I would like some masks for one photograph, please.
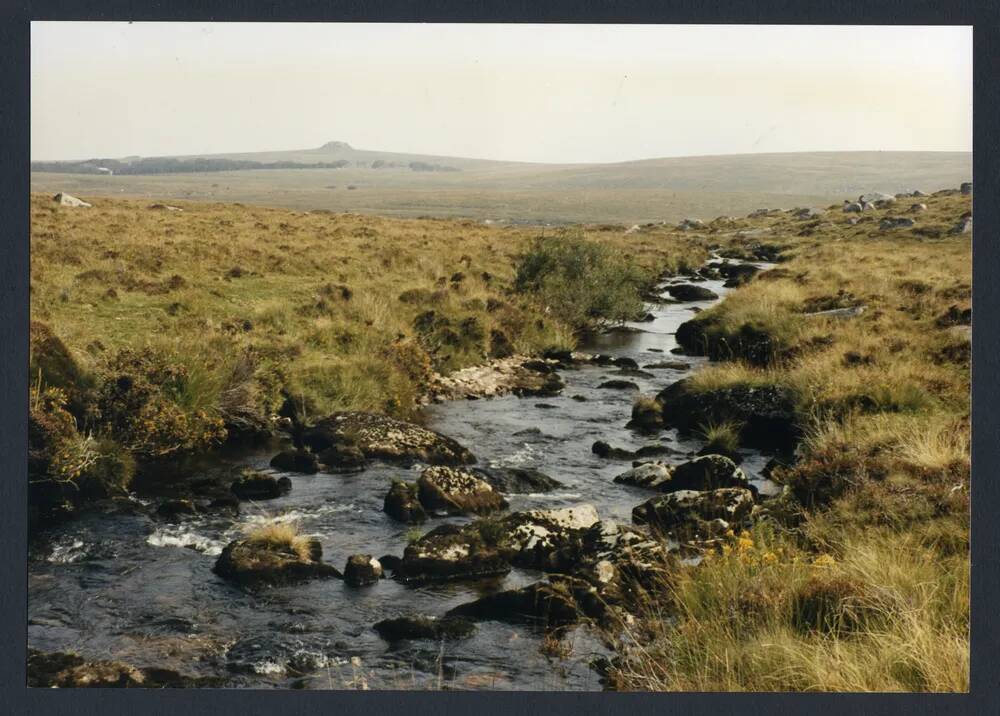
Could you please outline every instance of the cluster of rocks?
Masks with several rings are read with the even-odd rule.
[[[385,498],[383,509],[393,519],[406,523],[423,523],[430,516],[473,515],[488,515],[505,510],[509,506],[502,494],[547,492],[561,485],[557,481],[535,469],[494,467],[480,468],[461,468],[442,466],[433,466],[424,470],[414,484],[395,479]]]
[[[429,387],[427,400],[435,402],[458,399],[490,398],[510,394],[521,396],[557,396],[565,385],[555,371],[559,361],[533,358],[519,355],[490,361],[486,364],[467,368],[454,372],[447,376],[435,375]]]

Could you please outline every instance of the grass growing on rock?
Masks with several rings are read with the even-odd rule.
[[[788,492],[748,533],[731,536],[699,566],[688,566],[648,594],[635,627],[626,627],[621,660],[611,677],[618,689],[661,690],[966,691],[969,686],[969,604],[970,364],[971,241],[969,235],[949,232],[969,208],[969,197],[946,192],[919,200],[928,204],[912,228],[881,232],[879,218],[906,211],[897,207],[875,211],[854,224],[835,206],[810,227],[786,215],[764,218],[775,240],[786,247],[784,260],[694,319],[713,343],[732,348],[688,381],[696,393],[740,386],[777,386],[791,391],[804,435],[796,462],[772,473]],[[767,338],[769,350],[765,356],[740,342],[741,334]],[[858,306],[865,310],[852,316],[811,313]]]
[[[312,560],[311,542],[308,536],[300,534],[297,527],[293,524],[285,522],[281,523],[275,522],[249,528],[246,532],[244,540],[248,544],[275,552],[284,552],[295,556],[301,560],[308,561]]]

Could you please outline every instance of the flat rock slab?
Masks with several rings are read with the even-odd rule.
[[[336,445],[347,443],[356,446],[367,459],[376,459],[407,466],[420,462],[432,465],[458,465],[475,463],[476,458],[470,451],[453,439],[415,424],[378,414],[355,411],[334,413],[303,433],[301,441],[315,452],[322,452]]]

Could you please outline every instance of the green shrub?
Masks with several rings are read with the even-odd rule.
[[[520,257],[516,267],[514,290],[520,293],[530,294],[543,304],[554,317],[578,330],[585,330],[604,323],[620,323],[635,317],[642,309],[641,289],[652,279],[609,246],[588,241],[578,237],[543,237],[535,240],[528,251]]]

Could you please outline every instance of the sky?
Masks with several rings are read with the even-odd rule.
[[[623,25],[512,25],[33,22],[31,32],[31,156],[37,160],[176,155],[310,148],[336,139],[364,149],[537,162],[610,162],[644,158],[742,153],[850,150],[972,151],[972,31],[970,27]]]

